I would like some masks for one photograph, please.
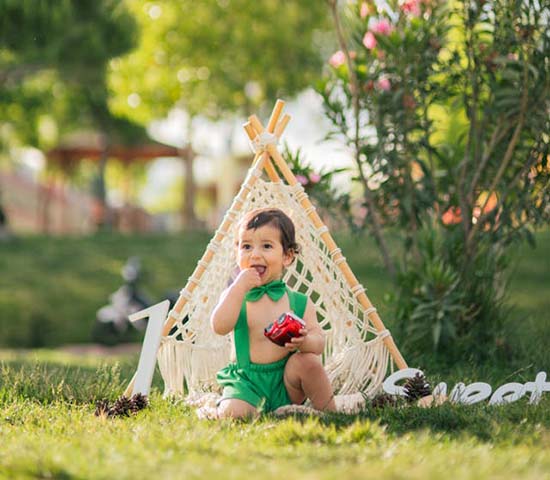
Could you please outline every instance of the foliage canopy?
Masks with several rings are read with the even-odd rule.
[[[145,2],[141,0],[129,0],[128,4],[142,28],[140,47],[123,58],[111,62],[110,86],[115,95],[111,103],[114,110],[143,122],[164,116],[175,105],[184,108],[191,116],[202,115],[217,119],[224,115],[238,111],[248,113],[280,95],[291,96],[309,86],[320,73],[322,64],[320,52],[322,34],[328,27],[327,11],[321,1],[293,0],[284,2],[233,0],[206,0],[199,2],[188,0],[167,0],[163,2]]]
[[[42,0],[3,0],[0,4],[0,118],[4,131],[8,128],[18,142],[47,148],[57,137],[56,132],[69,130],[86,123],[104,122],[111,116],[106,107],[105,71],[108,60],[129,50],[135,45],[137,32],[136,22],[121,2],[106,0],[90,2],[79,0],[64,0],[57,2]],[[45,123],[52,125],[49,129],[44,127]]]

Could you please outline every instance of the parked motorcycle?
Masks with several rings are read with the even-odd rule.
[[[120,272],[125,283],[109,296],[109,303],[101,307],[96,314],[96,320],[92,330],[92,339],[96,342],[108,345],[137,340],[139,331],[144,331],[147,325],[147,319],[130,322],[127,316],[151,306],[155,302],[138,286],[142,278],[141,260],[137,257],[130,257]],[[167,293],[165,297],[170,300],[171,308],[178,298],[178,293],[173,291]]]

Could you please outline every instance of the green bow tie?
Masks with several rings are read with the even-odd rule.
[[[285,294],[286,290],[286,284],[281,280],[276,280],[264,285],[259,286],[252,289],[246,294],[245,299],[247,301],[254,302],[260,300],[264,294],[267,294],[270,299],[274,301],[278,301]]]

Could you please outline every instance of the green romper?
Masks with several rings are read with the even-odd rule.
[[[234,331],[234,338],[236,354],[236,362],[230,364],[217,373],[218,384],[223,387],[222,399],[240,399],[265,412],[270,412],[281,406],[290,404],[291,402],[285,387],[283,379],[284,370],[289,356],[275,362],[264,364],[250,362],[249,337],[246,309],[246,301],[244,301]],[[290,290],[286,287],[286,292],[289,299],[290,309],[300,317],[303,318],[308,298],[303,294]]]

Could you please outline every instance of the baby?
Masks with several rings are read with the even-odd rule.
[[[335,411],[335,405],[332,387],[319,357],[324,350],[325,338],[317,319],[313,303],[304,295],[289,289],[282,280],[285,268],[291,265],[300,248],[295,241],[295,228],[289,217],[279,209],[260,209],[248,213],[239,225],[237,249],[237,260],[240,272],[235,280],[223,293],[211,316],[211,324],[215,334],[226,335],[233,330],[235,350],[233,354],[234,362],[218,372],[217,379],[224,391],[218,407],[218,416],[238,418],[255,415],[259,411],[269,412],[287,404],[302,404],[308,397],[316,410]],[[291,310],[306,322],[299,335],[281,347],[264,336],[264,329],[282,314]]]

